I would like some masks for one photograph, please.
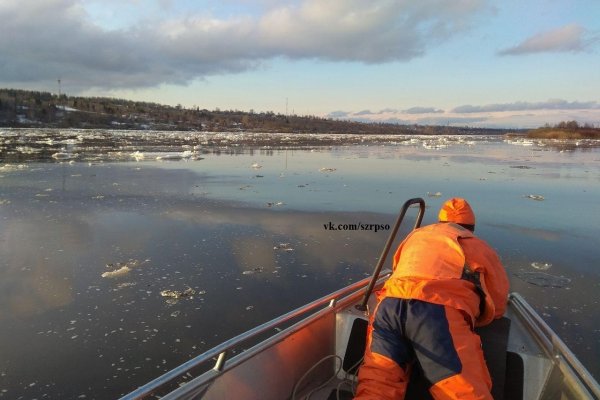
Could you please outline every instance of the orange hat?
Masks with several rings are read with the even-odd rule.
[[[439,222],[453,222],[458,224],[475,225],[475,215],[470,205],[465,199],[459,198],[451,198],[444,203],[441,208],[438,216]]]

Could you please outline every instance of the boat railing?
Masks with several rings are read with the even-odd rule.
[[[172,383],[178,378],[188,373],[192,370],[217,358],[213,370],[217,372],[222,371],[226,364],[228,354],[232,349],[237,348],[243,343],[249,341],[257,336],[280,327],[300,317],[304,316],[308,317],[311,312],[315,313],[319,310],[328,307],[333,308],[337,303],[364,288],[370,283],[371,278],[366,278],[341,289],[265,323],[234,337],[182,364],[121,398],[123,400],[141,399]],[[382,280],[386,278],[385,274],[381,279]]]
[[[514,307],[518,314],[524,321],[543,350],[569,381],[580,383],[573,386],[586,390],[589,398],[600,399],[600,385],[581,363],[568,347],[529,304],[517,293],[511,293],[510,298]]]
[[[364,312],[367,308],[367,302],[379,277],[379,275],[386,260],[390,249],[396,237],[397,233],[406,213],[411,206],[418,204],[419,210],[413,230],[419,228],[424,217],[425,207],[425,201],[421,198],[413,198],[406,201],[401,208],[398,217],[379,258],[372,275],[371,280],[364,294],[362,302],[355,307]]]

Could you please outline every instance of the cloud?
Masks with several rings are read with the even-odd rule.
[[[158,11],[150,16],[142,2],[132,1],[127,3],[127,15],[135,15],[134,11],[137,6],[141,15],[127,26],[126,19],[112,26],[102,25],[111,18],[97,19],[101,15],[112,15],[104,7],[116,7],[113,2],[94,4],[94,13],[85,0],[57,0],[39,1],[3,0],[0,4],[0,79],[5,83],[13,82],[24,83],[56,82],[59,77],[73,88],[87,89],[136,88],[154,87],[163,84],[184,84],[211,75],[233,73],[257,68],[267,61],[280,57],[292,59],[314,59],[333,62],[344,61],[370,64],[410,60],[424,54],[433,43],[439,43],[467,29],[471,18],[484,8],[485,0],[425,0],[416,2],[345,0],[304,0],[280,2],[263,1],[259,12],[215,16],[206,11],[170,12],[169,1],[162,7],[154,7],[165,14],[160,17]]]
[[[404,113],[409,114],[420,114],[439,113],[443,113],[444,111],[440,109],[438,109],[431,107],[413,107],[403,111]]]
[[[398,113],[398,110],[393,108],[385,108],[381,110],[377,113],[379,114],[394,113]]]
[[[347,118],[352,114],[351,112],[341,111],[336,111],[329,113],[327,116],[327,118],[333,118],[331,119],[341,118],[339,119]]]
[[[468,113],[497,112],[537,110],[573,110],[596,109],[600,109],[600,103],[595,101],[581,102],[575,101],[571,102],[560,99],[553,99],[545,102],[520,102],[497,104],[490,104],[481,106],[465,105],[459,106],[451,110],[452,113],[457,113],[461,114]]]
[[[536,34],[517,45],[500,51],[499,55],[520,55],[545,52],[581,52],[593,44],[599,38],[589,35],[586,29],[577,24],[569,24],[553,30]]]
[[[475,123],[484,122],[489,119],[485,117],[434,117],[430,118],[420,118],[415,122],[422,125],[438,125],[459,126],[463,126],[470,125]]]

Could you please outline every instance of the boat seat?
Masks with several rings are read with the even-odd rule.
[[[495,400],[503,400],[505,396],[505,386],[507,367],[507,348],[511,321],[503,316],[484,327],[476,328],[476,332],[480,335],[484,354],[493,383],[492,395]],[[355,365],[361,359],[365,349],[367,326],[367,321],[362,319],[356,319],[353,323],[343,362],[343,369],[349,373],[354,373],[356,369]],[[414,368],[407,390],[405,400],[423,400],[432,399],[428,390],[429,384],[424,378],[419,368]]]

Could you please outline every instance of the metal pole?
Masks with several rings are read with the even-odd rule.
[[[381,254],[378,262],[373,273],[372,278],[367,289],[366,289],[363,300],[356,308],[361,311],[366,311],[368,299],[372,292],[391,247],[395,239],[397,232],[406,213],[409,207],[414,204],[419,204],[420,208],[413,230],[419,227],[423,219],[425,208],[425,201],[421,198],[412,198],[405,202],[401,209],[399,216]]]

